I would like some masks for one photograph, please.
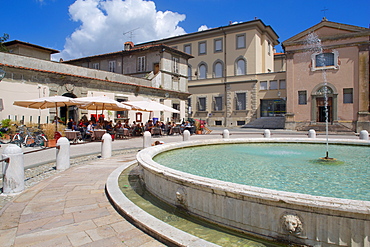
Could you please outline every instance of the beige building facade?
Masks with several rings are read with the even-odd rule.
[[[68,64],[95,70],[106,71],[113,73],[120,74],[135,78],[140,78],[147,81],[151,87],[155,88],[188,94],[188,82],[187,69],[188,59],[193,57],[192,56],[162,44],[150,45],[135,47],[132,42],[126,42],[122,51],[80,58],[63,62],[64,64]],[[169,93],[164,93],[163,97],[158,100],[163,103],[180,111],[182,113],[161,113],[160,120],[165,121],[169,121],[180,122],[187,117],[186,108],[187,99],[181,98],[169,98]],[[119,98],[120,102],[126,100]]]
[[[274,60],[274,46],[278,44],[278,36],[271,27],[266,25],[260,20],[255,20],[248,22],[240,23],[170,38],[137,45],[157,44],[162,43],[191,55],[195,57],[189,60],[188,70],[189,82],[189,91],[191,95],[188,102],[188,117],[204,120],[211,126],[241,126],[261,116],[282,116],[285,112],[286,87],[284,65],[281,65],[276,73],[274,67],[280,64]]]
[[[286,129],[306,130],[312,128],[321,129],[326,121],[326,108],[328,113],[329,127],[333,130],[344,128],[353,131],[370,130],[369,97],[369,67],[370,29],[338,23],[328,21],[324,18],[321,22],[283,42],[286,54],[287,109],[286,120]],[[327,104],[325,108],[325,91],[327,96]]]

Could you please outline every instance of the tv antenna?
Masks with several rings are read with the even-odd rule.
[[[129,34],[129,41],[132,41],[133,36],[133,32],[138,29],[139,29],[139,27],[134,29],[133,29],[129,31],[123,33],[123,35]]]

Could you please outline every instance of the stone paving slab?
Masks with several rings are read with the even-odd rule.
[[[148,247],[155,246],[166,246],[139,230],[117,213],[106,197],[104,187],[109,174],[123,163],[135,159],[136,151],[132,153],[107,159],[98,159],[82,165],[76,166],[42,181],[36,185],[27,189],[16,197],[3,208],[0,217],[0,246],[100,246],[144,246]]]

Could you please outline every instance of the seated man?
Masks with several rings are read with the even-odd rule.
[[[93,138],[94,131],[93,128],[93,123],[90,119],[88,126],[87,126],[85,135],[84,139]]]

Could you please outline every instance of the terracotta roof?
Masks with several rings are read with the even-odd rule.
[[[147,50],[152,49],[158,49],[163,48],[172,51],[181,55],[189,58],[193,58],[193,56],[181,51],[171,47],[164,44],[151,44],[149,45],[140,45],[132,47],[130,50],[125,50],[114,52],[96,55],[78,58],[65,61],[62,62],[64,63],[68,63],[81,60],[95,58],[109,56],[114,55],[125,54],[129,54],[135,52]]]
[[[56,53],[60,53],[60,51],[54,49],[48,48],[33,44],[30,43],[17,40],[13,40],[13,41],[4,42],[3,45],[5,46],[9,46],[19,44],[32,47],[48,51],[52,54]]]

